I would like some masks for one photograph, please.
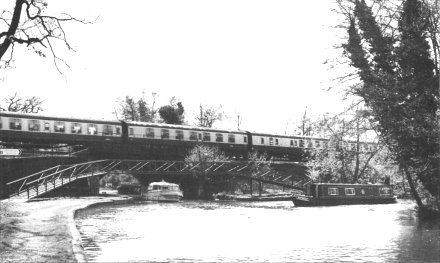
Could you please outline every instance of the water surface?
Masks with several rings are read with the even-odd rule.
[[[77,226],[81,234],[87,258],[91,262],[125,262],[129,261],[178,262],[414,262],[440,262],[440,222],[419,222],[413,212],[414,203],[402,202],[398,204],[297,208],[287,201],[246,203],[236,202],[209,202],[185,201],[181,203],[158,203],[146,202],[141,204],[96,208],[80,212],[76,218]]]

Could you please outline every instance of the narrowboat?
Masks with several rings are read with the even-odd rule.
[[[394,203],[396,202],[396,198],[393,193],[393,189],[391,185],[377,184],[344,184],[322,183],[312,183],[307,186],[305,194],[293,194],[292,199],[295,206],[324,206],[345,205],[368,204],[383,204]]]
[[[145,200],[149,201],[172,202],[180,202],[183,197],[183,193],[180,189],[179,185],[177,184],[170,183],[163,181],[159,182],[151,182],[146,191],[147,192],[142,192],[142,198]]]

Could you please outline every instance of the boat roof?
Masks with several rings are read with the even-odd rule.
[[[152,185],[169,186],[176,186],[177,184],[165,182],[163,179],[161,182],[154,182],[150,183],[150,187]]]

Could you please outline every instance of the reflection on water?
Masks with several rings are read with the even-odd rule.
[[[300,208],[293,207],[292,203],[287,201],[277,202],[244,203],[236,202],[208,202],[187,201],[180,203],[155,203],[147,202],[135,205],[96,208],[79,213],[76,222],[82,236],[87,259],[91,262],[125,262],[129,261],[192,262],[372,262],[440,262],[440,222],[418,222],[412,210],[414,205],[408,202],[386,205],[370,205]]]

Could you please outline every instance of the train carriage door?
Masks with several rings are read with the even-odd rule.
[[[252,149],[253,146],[252,135],[250,132],[246,132],[247,140],[247,145],[249,149]]]
[[[51,128],[50,130],[51,125],[49,121],[44,121],[44,129],[43,127],[44,132],[51,132]]]
[[[128,137],[128,125],[125,121],[121,121],[122,137],[122,141],[127,141]]]

